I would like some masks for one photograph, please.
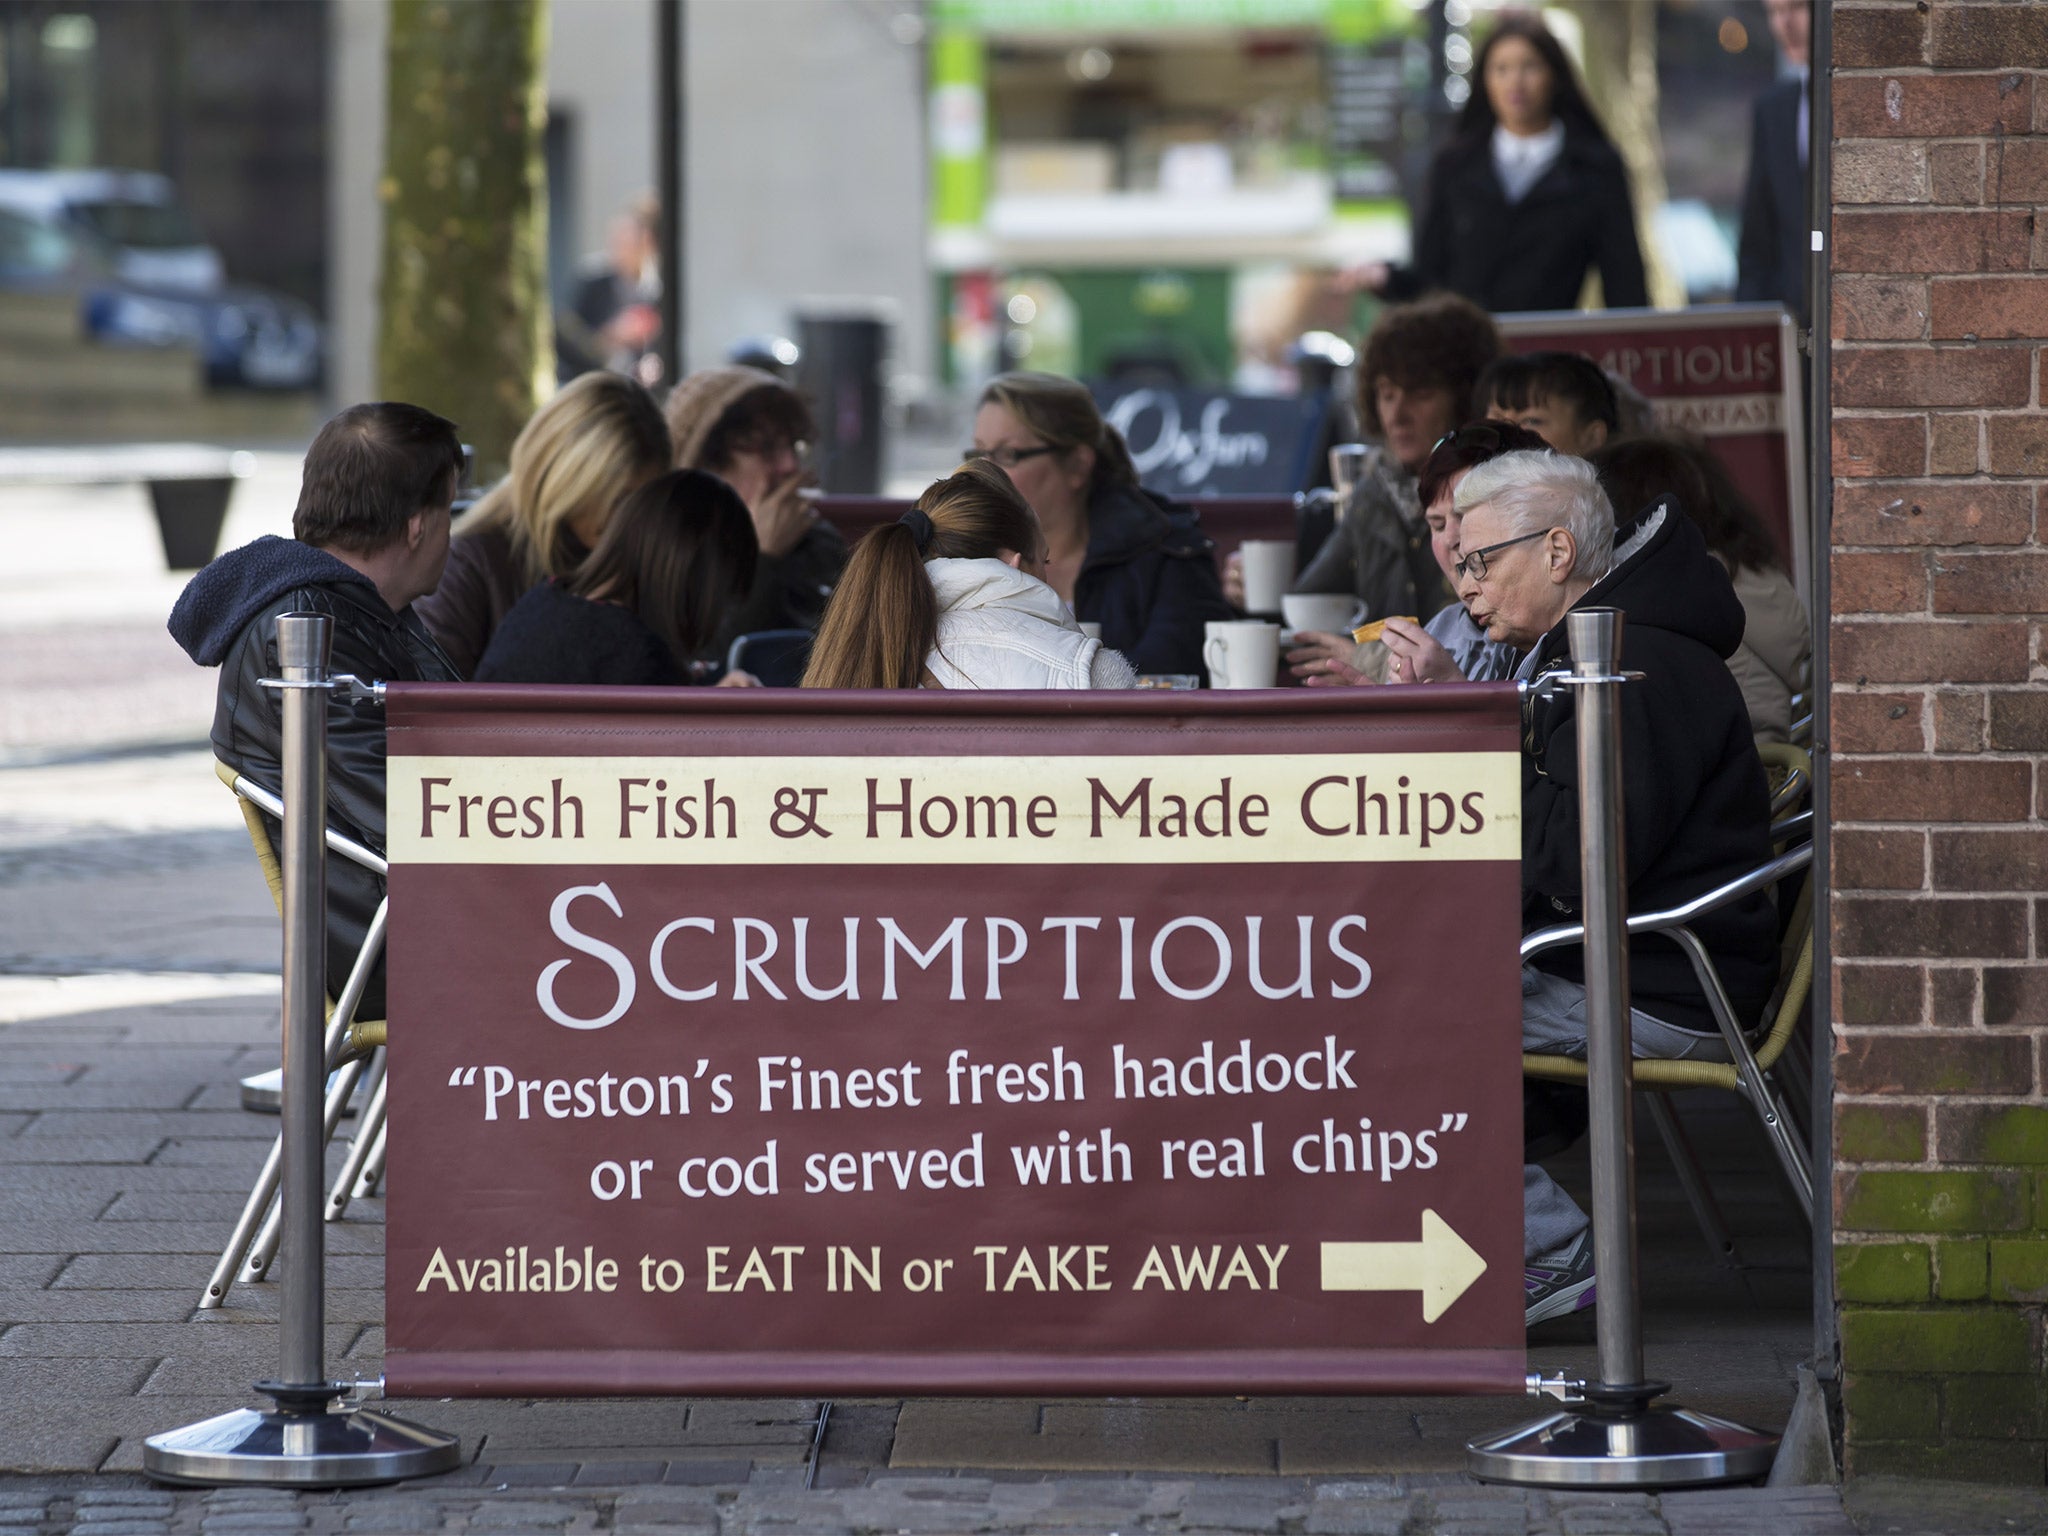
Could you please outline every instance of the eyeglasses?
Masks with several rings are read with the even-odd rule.
[[[1040,445],[1032,447],[1019,447],[971,448],[965,451],[963,459],[967,461],[985,459],[1008,471],[1032,458],[1061,451],[1056,445]]]
[[[786,451],[794,458],[800,467],[808,465],[811,455],[811,445],[806,441],[772,433],[758,433],[745,436],[731,443],[728,451],[734,456],[751,455],[771,460],[778,458]]]
[[[1488,573],[1488,557],[1504,549],[1546,536],[1553,529],[1547,528],[1477,549],[1465,554],[1454,563],[1453,570],[1461,577],[1469,577],[1476,581],[1483,581]]]

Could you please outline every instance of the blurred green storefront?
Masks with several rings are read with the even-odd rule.
[[[931,255],[937,283],[945,377],[968,383],[1006,367],[1259,387],[1262,373],[1280,370],[1286,342],[1305,329],[1349,329],[1351,303],[1331,297],[1330,273],[1406,253],[1406,199],[1444,95],[1433,72],[1426,0],[1017,0],[934,0],[930,14]]]

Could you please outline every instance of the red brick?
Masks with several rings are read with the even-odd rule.
[[[1914,409],[1985,406],[2021,407],[2028,404],[2033,360],[2028,349],[1966,346],[1941,348],[1919,347],[1847,348],[1834,351],[1834,405],[1839,409],[1876,408]]]
[[[1965,753],[1982,751],[1985,747],[1985,695],[1980,691],[1958,691],[1942,690],[1933,697],[1934,752],[1939,753]]]
[[[1987,418],[1986,445],[1989,470],[1993,475],[2039,477],[2048,472],[2048,414],[2011,415],[1998,414]]]
[[[2033,1083],[2031,1040],[2025,1035],[1947,1032],[1936,1035],[1888,1033],[1843,1035],[1836,1056],[1836,1087],[1844,1094],[2026,1094]]]
[[[1970,475],[1978,472],[1980,460],[1981,418],[1973,414],[1936,413],[1929,417],[1929,473],[1933,475]]]
[[[1928,152],[1924,143],[1911,140],[1863,140],[1838,145],[1833,162],[1833,196],[1836,205],[1927,203],[1930,199]]]
[[[2032,4],[1959,4],[1947,0],[1933,9],[1928,61],[1938,67],[1951,69],[2029,67],[2048,67],[2048,10]]]
[[[1832,46],[1834,66],[1839,69],[1880,68],[1923,63],[1927,28],[1925,15],[1916,5],[1873,9],[1835,8],[1832,17]]]
[[[1832,629],[1832,662],[1837,680],[1884,683],[2026,682],[2029,634],[2024,624],[2012,622],[1906,622],[1836,622]]]
[[[1892,552],[1836,552],[1831,559],[1831,592],[1833,612],[1838,616],[1856,613],[1915,613],[1928,611],[1927,555],[1917,550]]]
[[[1833,334],[1836,340],[1918,340],[1927,333],[1927,283],[1919,278],[1842,277],[1835,278],[1832,287],[1833,309]]]
[[[1925,862],[1926,834],[1918,830],[1863,830],[1839,829],[1830,843],[1833,873],[1831,889],[1837,894],[1853,890],[1920,890],[1925,884]]]
[[[1832,811],[1836,824],[1864,822],[1907,823],[1952,822],[1995,823],[2027,820],[2032,791],[2030,762],[1998,759],[1872,759],[1837,756],[1831,781]]]
[[[2011,693],[1995,692],[1988,695],[1988,744],[1994,750],[2048,752],[2048,692],[2029,691]]]
[[[1945,205],[1975,205],[1984,202],[1984,153],[1981,144],[1965,142],[1937,144],[1929,149],[1929,177],[1932,202]]]
[[[2043,872],[2048,870],[2048,828],[2018,828],[2002,830],[1951,830],[1934,832],[1932,847],[1933,884],[1936,890],[1960,892],[2031,891],[2041,886]]]
[[[1927,967],[1920,965],[1840,961],[1836,963],[1833,999],[1836,1019],[1849,1028],[1915,1028],[1927,1023]]]
[[[2034,339],[2048,336],[2048,276],[2012,278],[1938,278],[1929,286],[1933,338]]]
[[[1927,429],[1924,417],[1864,417],[1836,416],[1833,425],[1833,474],[1851,477],[1884,476],[1918,476],[1925,473],[1927,450]]]
[[[1892,482],[1844,481],[1835,491],[1834,537],[1838,546],[2001,545],[2025,543],[2031,535],[2033,520],[2033,488],[2027,484],[1988,482]]]
[[[2024,967],[1985,967],[1984,972],[1984,1014],[1986,1026],[2048,1027],[2048,966],[2033,965]]]
[[[2048,141],[2029,138],[2005,138],[1992,141],[1986,182],[1994,201],[2010,205],[2021,205],[2048,202]],[[2048,91],[2041,98],[2048,104]]]
[[[2034,112],[2032,81],[2025,75],[2009,71],[1997,74],[1958,75],[1848,76],[1836,78],[1833,88],[1834,131],[1838,139],[1873,137],[1963,137],[1990,134],[2000,128],[2009,133],[2027,132]]]
[[[1976,995],[1980,968],[1976,966],[1930,967],[1929,1022],[1937,1027],[1974,1027],[1976,1019]]]
[[[2033,231],[2031,213],[2002,210],[1958,212],[1836,212],[1834,219],[1834,270],[1851,273],[1950,273],[2024,271],[2029,265]]]
[[[2048,552],[2011,552],[1986,555],[1944,554],[1936,558],[1933,588],[1933,606],[1936,613],[2048,614]]]
[[[1855,693],[1837,690],[1832,694],[1830,706],[1830,734],[1837,753],[1881,753],[1918,752],[1926,749],[1922,699],[1915,693]]]

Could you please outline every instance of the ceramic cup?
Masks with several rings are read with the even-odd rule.
[[[1270,688],[1276,685],[1279,654],[1280,625],[1259,621],[1211,621],[1205,624],[1204,656],[1211,688]]]
[[[1256,614],[1278,614],[1281,610],[1281,601],[1293,579],[1295,566],[1295,546],[1292,540],[1247,540],[1240,546],[1245,606],[1248,612]]]
[[[1311,594],[1289,593],[1282,598],[1282,611],[1287,629],[1293,632],[1346,633],[1362,621],[1363,605],[1352,594]]]

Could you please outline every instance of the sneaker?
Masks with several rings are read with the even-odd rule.
[[[1590,1227],[1554,1262],[1531,1262],[1525,1268],[1525,1327],[1592,1307],[1596,1301],[1593,1236]]]

